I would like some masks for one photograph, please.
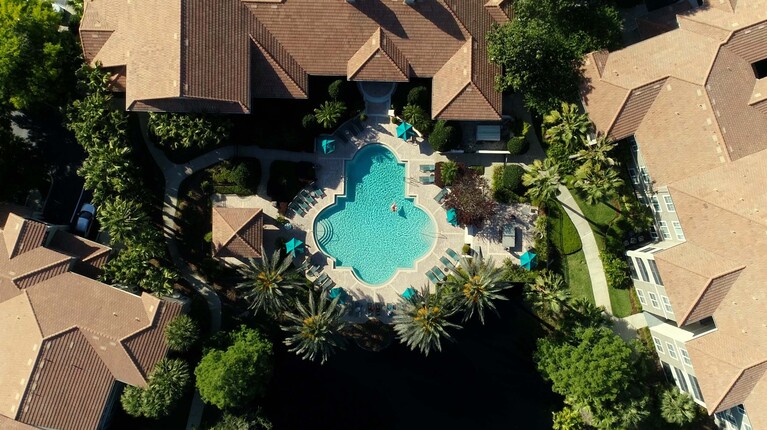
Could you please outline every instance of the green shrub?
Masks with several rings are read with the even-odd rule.
[[[519,155],[525,153],[529,149],[529,145],[526,139],[522,136],[514,136],[509,139],[507,145],[507,149],[511,155]]]
[[[231,121],[221,116],[197,114],[158,113],[150,112],[148,126],[151,133],[157,140],[160,145],[169,147],[173,149],[196,147],[203,148],[222,144],[228,140],[232,126]]]
[[[608,285],[614,288],[619,289],[628,288],[631,284],[631,280],[629,274],[628,263],[622,258],[614,254],[607,252],[602,252],[601,256]]]
[[[413,125],[415,129],[424,134],[430,134],[433,128],[433,122],[425,109],[420,106],[412,104],[408,104],[403,109],[402,116],[405,121]]]
[[[559,165],[559,172],[561,176],[573,175],[577,167],[576,162],[569,157],[576,153],[567,149],[563,143],[555,142],[548,147],[546,151],[547,157],[553,159]]]
[[[429,141],[433,149],[438,152],[444,152],[454,148],[460,143],[460,129],[447,122],[441,120],[436,122],[430,135],[429,136]]]
[[[471,253],[471,245],[469,244],[464,244],[462,248],[462,254],[465,255],[470,255]]]
[[[156,365],[148,379],[148,384],[146,388],[127,386],[121,397],[121,403],[125,411],[130,415],[138,417],[161,418],[169,415],[185,392],[189,384],[191,378],[188,366],[182,359],[162,359]]]
[[[191,349],[199,340],[200,334],[198,325],[190,316],[183,314],[175,318],[166,326],[165,335],[168,346],[172,351],[185,352]]]
[[[212,241],[212,231],[208,231],[203,237],[203,240],[207,243],[211,243]]]
[[[244,163],[240,163],[231,171],[229,177],[231,182],[240,187],[247,188],[249,184],[250,177],[250,173],[247,167]]]
[[[407,98],[407,104],[412,105],[416,105],[421,107],[425,109],[428,109],[430,103],[428,89],[424,86],[413,87],[408,93]]]
[[[302,119],[302,126],[307,129],[312,128],[317,125],[317,121],[315,115],[311,114],[306,114]]]
[[[493,171],[493,179],[492,188],[494,197],[496,201],[506,204],[521,201],[520,195],[525,193],[522,184],[521,178],[525,171],[520,165],[513,165],[496,166]]]
[[[447,186],[451,185],[457,178],[460,171],[460,167],[457,162],[453,161],[449,161],[441,163],[440,168],[440,173],[441,179],[444,185]]]
[[[344,94],[344,87],[345,82],[339,79],[334,81],[329,85],[328,90],[328,94],[333,100],[337,100],[342,98]]]

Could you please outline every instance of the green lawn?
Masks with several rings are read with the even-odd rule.
[[[566,214],[561,205],[557,203],[557,205],[548,209],[549,223],[549,239],[560,255],[567,255],[575,253],[581,250],[582,244],[576,228],[572,221]]]
[[[618,215],[616,208],[611,205],[601,202],[595,205],[588,205],[575,190],[572,190],[572,194],[584,215],[589,222],[594,232],[597,245],[601,252],[605,247],[605,235],[607,232],[610,224]],[[608,287],[613,313],[616,317],[624,317],[632,314],[630,295],[630,289],[617,289]]]
[[[593,304],[595,301],[589,274],[585,259],[584,252],[581,250],[577,252],[563,257],[563,263],[566,273],[569,287],[573,298],[584,298],[588,300]]]

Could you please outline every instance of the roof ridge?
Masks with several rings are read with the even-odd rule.
[[[68,255],[48,248],[43,248],[49,251],[62,256],[63,258],[54,261],[48,264],[43,266],[39,266],[34,270],[28,272],[11,278],[11,280],[15,285],[17,280],[27,278],[33,275],[38,274],[46,270],[54,267],[60,264],[66,260],[70,260],[70,265],[76,258]],[[68,271],[52,276],[54,277],[68,273]],[[16,286],[21,289],[26,289],[20,287]]]
[[[710,410],[715,410],[719,408],[723,402],[736,386],[741,379],[742,379],[746,372],[758,366],[767,364],[767,357],[766,359],[759,361],[741,369],[733,381],[722,395],[712,406]],[[760,381],[764,376],[764,372],[759,379]],[[746,397],[751,394],[750,390]],[[735,364],[727,362],[729,364]],[[741,367],[739,366],[735,365],[737,367]]]
[[[627,93],[621,105],[621,107],[616,113],[612,119],[610,123],[610,127],[606,131],[606,135],[609,135],[613,130],[619,119],[624,112],[627,106],[630,99],[635,92],[641,88],[647,87],[664,81],[664,83],[669,79],[669,75],[650,82],[641,85],[637,87],[631,89],[627,89]],[[658,97],[660,92],[655,96],[655,98],[648,108],[649,109]],[[645,117],[647,112],[642,116],[642,120],[639,124],[640,126]],[[618,87],[623,88],[617,85],[613,84]]]
[[[258,209],[238,228],[236,228],[230,224],[228,220],[219,213],[219,217],[230,227],[232,231],[232,235],[228,239],[222,243],[221,248],[223,248],[230,244],[235,238],[239,238],[241,237],[240,233],[254,221],[257,216],[262,214],[262,209]],[[221,206],[216,208],[223,209],[238,209],[236,208],[229,208]],[[248,245],[252,249],[257,252],[252,246]],[[246,244],[248,242],[243,240]]]
[[[764,226],[765,224],[753,220],[725,207],[721,206],[713,201],[705,200],[686,191],[676,186],[679,182],[695,178],[717,169],[723,168],[728,166],[728,164],[722,164],[722,165],[700,172],[696,175],[690,176],[667,185],[665,187],[672,187],[675,191],[686,195],[691,198],[710,205],[740,218],[749,222],[753,222],[758,224]]]
[[[704,287],[698,294],[686,313],[682,317],[678,322],[680,325],[684,325],[701,302],[706,293],[709,289],[715,280],[724,276],[737,272],[744,270],[746,267],[745,265],[734,269],[727,272],[721,273],[714,276],[708,277],[696,272],[692,272],[709,279]],[[682,267],[680,266],[674,264],[678,267]]]
[[[254,38],[252,34],[249,34],[249,36],[252,41],[259,49],[262,53],[269,56],[274,62],[285,74],[301,91],[305,95],[307,95],[307,91],[292,75],[273,54],[266,49],[264,45],[263,45]],[[290,55],[290,54],[286,52],[286,55]]]

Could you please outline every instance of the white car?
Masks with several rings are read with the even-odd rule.
[[[75,227],[75,231],[80,234],[87,235],[93,222],[95,215],[96,210],[94,205],[85,202],[82,206],[77,216]]]

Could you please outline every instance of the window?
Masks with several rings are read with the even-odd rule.
[[[668,228],[667,223],[664,221],[660,221],[659,224],[660,226],[661,234],[664,240],[670,240],[671,238],[670,232]]]
[[[660,339],[656,337],[653,337],[653,341],[655,345],[657,352],[662,353],[664,352],[662,343]]]
[[[627,257],[627,261],[630,273],[632,279],[639,279],[637,274],[636,269],[631,258],[632,257]]]
[[[629,174],[632,184],[637,185],[640,183],[639,178],[637,175],[636,170],[632,168],[629,168],[628,170]]]
[[[653,260],[648,260],[648,263],[655,282],[658,285],[663,285],[661,279],[657,265],[655,261]]]
[[[655,228],[656,227],[652,227],[649,232],[651,237],[654,241],[657,241],[659,238],[659,236]]]
[[[640,171],[642,178],[643,182],[648,186],[652,184],[651,183],[649,175],[647,170],[646,167],[640,167]]]
[[[649,282],[649,278],[647,270],[644,264],[642,259],[639,258],[635,258],[635,260],[639,269],[641,275],[641,279],[645,282]]]
[[[652,292],[648,292],[651,304],[654,308],[660,309],[660,308],[657,296],[656,294]]]
[[[663,196],[663,197],[666,209],[669,212],[675,212],[675,207],[671,198],[671,196],[667,195]]]
[[[700,389],[698,382],[696,377],[692,375],[689,375],[690,381],[690,385],[692,389],[692,393],[694,398],[702,402],[704,401]]]
[[[677,355],[675,347],[670,343],[666,342],[667,351],[668,355],[672,358],[677,359]]]
[[[688,387],[684,372],[683,372],[679,369],[675,367],[674,366],[674,370],[676,375],[677,383],[680,389],[685,392],[689,393],[689,387]]]
[[[636,292],[639,300],[642,305],[646,305],[646,301],[645,296],[643,291],[639,289],[636,289]]]
[[[682,230],[681,225],[678,221],[673,221],[672,223],[675,233],[676,236],[678,240],[685,240],[685,237]]]
[[[745,409],[743,405],[741,404],[740,404],[736,406],[736,407],[738,411],[741,415],[745,415]]]
[[[650,198],[653,211],[656,213],[660,213],[661,211],[661,209],[659,201],[657,196],[651,196],[651,198]]]
[[[686,365],[691,366],[692,366],[691,360],[687,351],[685,350],[687,349],[680,348],[680,353],[682,357],[682,360]]]
[[[670,303],[670,301],[668,297],[666,296],[661,296],[661,299],[663,303],[664,308],[667,313],[669,313],[673,314],[673,309]]]
[[[767,59],[762,59],[762,60],[752,63],[752,67],[756,78],[761,79],[767,77]]]

